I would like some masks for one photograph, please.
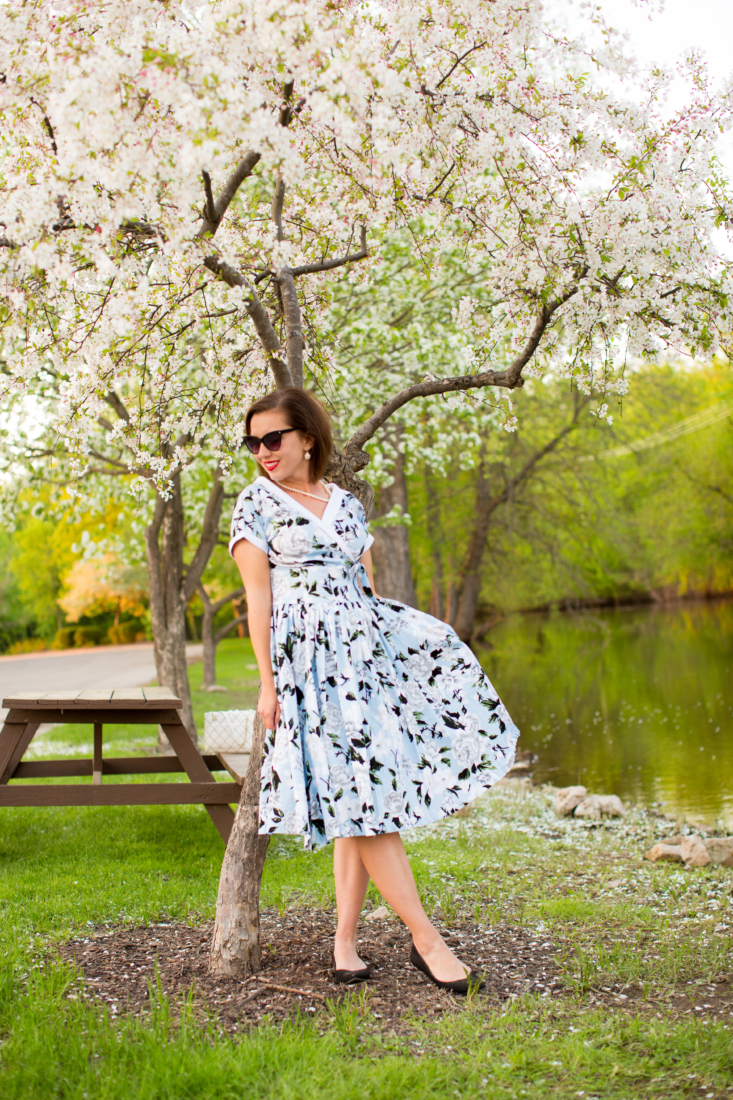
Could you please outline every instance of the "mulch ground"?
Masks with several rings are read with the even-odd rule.
[[[212,924],[192,927],[180,921],[137,928],[101,929],[88,936],[67,941],[55,948],[62,959],[76,964],[83,974],[68,995],[73,998],[93,998],[107,1005],[112,1014],[144,1015],[149,1011],[151,986],[179,1003],[193,991],[193,1004],[217,1018],[218,1026],[232,1033],[266,1020],[279,1021],[299,1013],[313,1015],[329,1003],[358,995],[367,987],[371,1015],[398,1032],[415,1016],[435,1019],[463,1004],[466,999],[441,991],[427,981],[409,962],[409,931],[397,920],[361,921],[359,931],[359,954],[372,965],[373,979],[357,988],[336,984],[332,978],[330,954],[334,928],[334,915],[316,909],[297,909],[280,916],[276,910],[262,913],[263,971],[245,981],[213,978],[208,971]],[[506,927],[482,929],[469,923],[454,925],[444,935],[459,957],[486,975],[486,988],[477,996],[494,1005],[529,990],[549,998],[563,993],[553,943],[522,929]]]

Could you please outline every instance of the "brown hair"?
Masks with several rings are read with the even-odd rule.
[[[297,387],[288,387],[268,393],[258,400],[248,409],[245,423],[246,433],[250,434],[251,419],[255,414],[279,409],[284,413],[288,426],[296,429],[313,438],[310,466],[312,479],[317,482],[323,477],[332,451],[332,437],[331,426],[328,414],[322,404],[310,393]],[[265,468],[261,471],[267,476]]]

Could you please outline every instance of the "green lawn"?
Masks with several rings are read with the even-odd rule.
[[[490,933],[502,923],[533,928],[558,943],[567,985],[566,996],[550,1001],[534,996],[519,997],[499,1009],[476,1002],[437,1022],[415,1019],[407,1036],[385,1034],[364,996],[311,1020],[276,1028],[266,1025],[234,1041],[187,1018],[173,1025],[163,998],[147,1020],[115,1019],[68,996],[73,972],[48,960],[48,942],[93,926],[178,919],[195,922],[213,915],[223,845],[201,807],[153,807],[110,809],[7,809],[0,812],[0,1096],[5,1100],[130,1100],[203,1100],[228,1097],[276,1100],[449,1100],[478,1097],[559,1098],[719,1097],[733,1092],[733,1047],[729,1022],[675,1016],[669,994],[733,971],[729,918],[731,872],[717,867],[694,872],[639,862],[651,821],[642,815],[613,829],[572,831],[553,824],[543,795],[503,788],[468,815],[407,838],[411,860],[426,903],[445,924],[469,915]],[[284,908],[301,905],[333,906],[331,849],[306,854],[293,839],[272,842],[263,881],[263,905]],[[253,705],[258,682],[249,645],[235,640],[222,645],[218,678],[230,688],[228,695],[194,693],[196,711],[203,730],[203,710]],[[643,983],[646,997],[635,1010],[595,1003],[595,991],[625,982]],[[116,730],[113,751],[145,751],[139,731]],[[81,727],[50,734],[78,751],[86,735]],[[191,667],[193,687],[200,681],[200,666]]]

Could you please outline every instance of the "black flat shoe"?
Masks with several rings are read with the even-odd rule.
[[[467,978],[451,981],[441,981],[434,976],[425,961],[417,950],[413,942],[411,946],[410,962],[439,988],[459,994],[466,995],[470,990],[481,990],[485,984],[480,975],[473,971],[468,974]]]
[[[335,956],[332,951],[332,956],[333,978],[335,982],[342,984],[354,984],[368,980],[371,976],[371,971],[369,966],[358,970],[336,969],[335,962]]]

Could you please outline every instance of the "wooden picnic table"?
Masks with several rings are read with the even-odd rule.
[[[2,700],[8,711],[0,736],[0,806],[90,806],[203,804],[226,843],[234,820],[232,805],[238,804],[242,785],[236,782],[217,782],[210,770],[223,768],[217,755],[201,755],[180,716],[182,702],[170,689],[160,687],[102,691],[21,693]],[[22,760],[41,724],[93,724],[93,759],[47,759],[31,761]],[[162,727],[176,756],[155,756],[103,758],[103,726],[109,724],[154,724]],[[185,772],[191,782],[103,783],[104,776],[138,775]],[[10,785],[11,780],[37,778],[62,778],[91,777],[92,783]]]

